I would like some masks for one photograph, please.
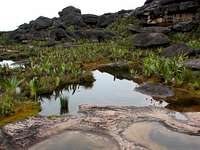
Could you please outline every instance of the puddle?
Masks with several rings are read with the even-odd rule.
[[[73,150],[119,150],[117,143],[109,137],[92,133],[88,133],[80,131],[66,131],[66,132],[59,135],[54,136],[28,149],[31,150]]]
[[[150,149],[155,150],[199,150],[200,148],[200,137],[198,136],[193,136],[175,132],[170,130],[163,126],[159,123],[155,122],[142,122],[140,123],[136,123],[132,125],[123,133],[126,138],[131,141],[136,141],[136,143],[144,145]]]
[[[0,66],[4,67],[2,66],[4,66],[8,67],[12,69],[14,68],[18,68],[23,67],[24,69],[25,66],[21,64],[19,64],[11,60],[2,60],[4,61],[0,61]]]
[[[169,115],[177,119],[177,120],[181,120],[185,121],[188,120],[186,116],[179,112],[171,112]]]
[[[107,73],[102,73],[99,71],[94,71],[93,74],[96,80],[91,88],[86,88],[83,86],[79,86],[73,87],[70,89],[64,89],[61,91],[61,95],[65,97],[64,99],[57,96],[56,96],[55,92],[50,98],[42,97],[41,98],[41,104],[42,110],[39,115],[49,116],[50,115],[58,115],[67,113],[76,114],[78,110],[78,106],[82,104],[94,104],[106,106],[104,105],[126,106],[139,106],[137,107],[146,106],[154,106],[163,107],[167,105],[168,104],[164,102],[160,102],[152,99],[152,97],[146,95],[139,92],[135,91],[135,87],[139,86],[138,85],[138,84],[132,81],[126,80],[120,80],[115,78],[114,76]]]

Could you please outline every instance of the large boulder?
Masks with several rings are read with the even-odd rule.
[[[182,43],[178,43],[180,44],[174,44],[164,49],[162,53],[161,54],[162,56],[167,57],[172,57],[176,56],[185,55],[183,56],[190,55],[193,51],[193,50],[189,48],[186,44]]]
[[[49,18],[41,16],[35,20],[30,22],[30,25],[32,29],[37,30],[47,29],[49,27],[53,24],[53,21]]]
[[[82,18],[81,11],[81,10],[72,6],[70,6],[65,8],[60,12],[59,13],[60,18],[65,24],[66,25],[72,25],[83,26],[85,25]]]
[[[108,26],[114,22],[115,22],[117,18],[117,14],[113,13],[106,13],[108,14],[104,14],[100,16],[97,23],[97,27],[104,28]]]
[[[63,39],[67,40],[68,41],[72,41],[72,37],[69,37],[71,36],[67,33],[69,32],[65,32],[67,31],[62,28],[56,28],[52,30],[50,34],[50,36],[51,38],[56,40],[59,41]]]
[[[170,42],[169,38],[164,34],[160,33],[141,33],[139,34],[138,34],[135,36],[133,44],[134,44],[134,47],[141,48],[156,47],[161,46],[165,46],[169,44]]]
[[[192,60],[187,61],[183,64],[185,64],[185,66],[191,69],[195,69],[200,70],[200,59],[194,59]]]
[[[150,96],[163,98],[170,97],[174,96],[174,93],[172,89],[167,86],[157,83],[144,83],[144,84],[139,86],[139,87],[136,88],[136,91],[140,92],[144,94],[150,95]]]
[[[95,27],[98,21],[98,16],[97,15],[89,14],[84,14],[83,16],[82,14],[83,21],[85,24],[90,25],[95,25]]]

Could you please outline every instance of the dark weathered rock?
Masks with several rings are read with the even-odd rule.
[[[198,14],[197,16],[198,9],[200,6],[200,1],[198,0],[147,0],[143,6],[135,10],[135,15],[140,18],[146,20],[146,23],[149,24],[161,24],[166,26],[169,25],[176,24],[177,22],[181,22],[194,21],[198,20]]]
[[[35,20],[30,22],[31,28],[35,30],[39,30],[46,29],[52,25],[53,23],[54,22],[50,19],[46,17],[41,16]]]
[[[98,21],[98,16],[97,15],[89,14],[86,14],[82,15],[83,20],[85,24],[90,25],[96,25]]]
[[[189,32],[196,29],[198,25],[197,24],[197,23],[189,21],[190,22],[181,22],[176,24],[172,27],[173,31],[178,32]]]
[[[108,26],[114,22],[114,20],[115,22],[117,18],[117,14],[113,13],[108,13],[106,14],[105,14],[99,17],[97,25],[97,27],[104,28]]]
[[[165,35],[161,33],[139,33],[141,34],[137,34],[134,39],[133,45],[136,47],[141,48],[146,48],[151,47],[164,46],[168,45],[170,42],[169,38]]]
[[[185,66],[191,69],[195,69],[200,70],[200,59],[194,59],[192,60],[187,61],[183,64],[185,64]]]
[[[72,25],[83,26],[85,25],[82,18],[81,14],[81,10],[76,8],[72,6],[70,6],[65,8],[60,12],[59,13],[60,19],[67,25]]]
[[[186,44],[182,43],[178,44],[174,44],[170,46],[163,50],[164,51],[160,54],[165,57],[170,57],[183,55],[187,56],[185,55],[190,55],[193,51],[193,50],[189,48]]]
[[[88,39],[95,42],[100,42],[111,39],[116,35],[114,33],[100,30],[87,30],[83,31],[79,30],[80,31],[75,31],[74,33],[76,37],[76,39],[84,39],[82,38]]]
[[[63,39],[70,40],[71,42],[72,39],[63,28],[58,28],[54,29],[52,32],[51,30],[50,37],[58,41]]]
[[[166,33],[166,34],[170,32],[172,30],[168,27],[161,27],[157,26],[147,27],[136,27],[132,25],[129,25],[128,27],[128,31],[131,33],[135,34],[136,33]]]
[[[173,90],[172,90],[168,87],[164,85],[160,84],[152,83],[146,83],[136,88],[136,90],[142,93],[155,97],[170,97],[174,96],[174,94]]]

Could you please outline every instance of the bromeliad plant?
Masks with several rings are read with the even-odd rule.
[[[170,82],[174,80],[175,80],[177,84],[179,84],[183,83],[184,80],[188,73],[188,70],[184,67],[183,63],[184,59],[185,58],[181,56],[172,58],[163,58],[158,56],[154,54],[150,54],[149,56],[144,59],[143,64],[144,68],[144,72],[145,76],[151,77],[150,76],[154,75],[160,78],[164,78],[165,82]]]
[[[18,93],[18,91],[20,84],[25,80],[19,80],[15,77],[14,77],[10,79],[2,79],[1,82],[1,86],[8,92],[14,92],[14,94]]]
[[[36,101],[38,88],[37,86],[37,82],[36,78],[33,78],[29,83],[30,91],[30,95],[33,99],[34,97]]]

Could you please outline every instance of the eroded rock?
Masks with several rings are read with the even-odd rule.
[[[79,139],[77,135],[71,136],[69,135],[78,131],[78,136],[81,131],[87,134],[86,136],[92,134],[91,136],[92,138],[95,132],[101,139],[102,135],[116,142],[120,149],[132,150],[136,149],[149,150],[149,147],[147,147],[146,143],[140,143],[137,138],[135,139],[129,139],[121,133],[124,133],[131,128],[128,128],[135,125],[137,126],[138,121],[147,125],[152,122],[157,122],[161,123],[171,131],[169,132],[175,132],[172,134],[176,134],[176,132],[183,133],[184,138],[185,138],[184,134],[196,135],[200,135],[200,118],[198,113],[190,113],[186,114],[188,120],[178,120],[170,114],[172,112],[164,108],[146,107],[133,107],[129,106],[119,107],[109,106],[99,107],[95,105],[80,105],[80,112],[84,114],[80,116],[65,116],[48,118],[44,117],[40,117],[30,118],[26,120],[4,126],[2,130],[4,138],[7,142],[3,144],[4,147],[9,146],[13,149],[27,149],[32,146],[34,147],[35,144],[39,143],[46,139],[43,146],[49,146],[44,144],[49,140],[51,140],[61,133],[62,133],[68,137],[68,139]],[[2,138],[0,138],[0,143],[3,143]],[[161,127],[159,127],[155,130],[160,130]],[[71,133],[67,134],[70,129]],[[60,138],[64,141],[66,139]],[[141,128],[143,126],[138,126]],[[95,134],[94,138],[96,138]]]
[[[169,38],[165,35],[161,33],[139,33],[141,34],[137,34],[134,38],[133,44],[135,47],[142,48],[156,47],[161,46],[165,46],[169,44],[170,42]]]
[[[174,93],[172,89],[171,89],[167,86],[161,84],[153,83],[146,83],[136,88],[136,90],[144,94],[145,94],[155,97],[161,97],[163,98],[170,97],[174,96]]]
[[[191,69],[195,69],[200,70],[200,59],[192,59],[194,60],[189,60],[184,63],[186,67],[187,67]]]
[[[185,56],[190,55],[193,51],[193,50],[189,48],[186,44],[182,43],[178,43],[180,44],[174,44],[164,49],[162,53],[161,52],[161,56],[167,57],[171,57],[183,55]]]

